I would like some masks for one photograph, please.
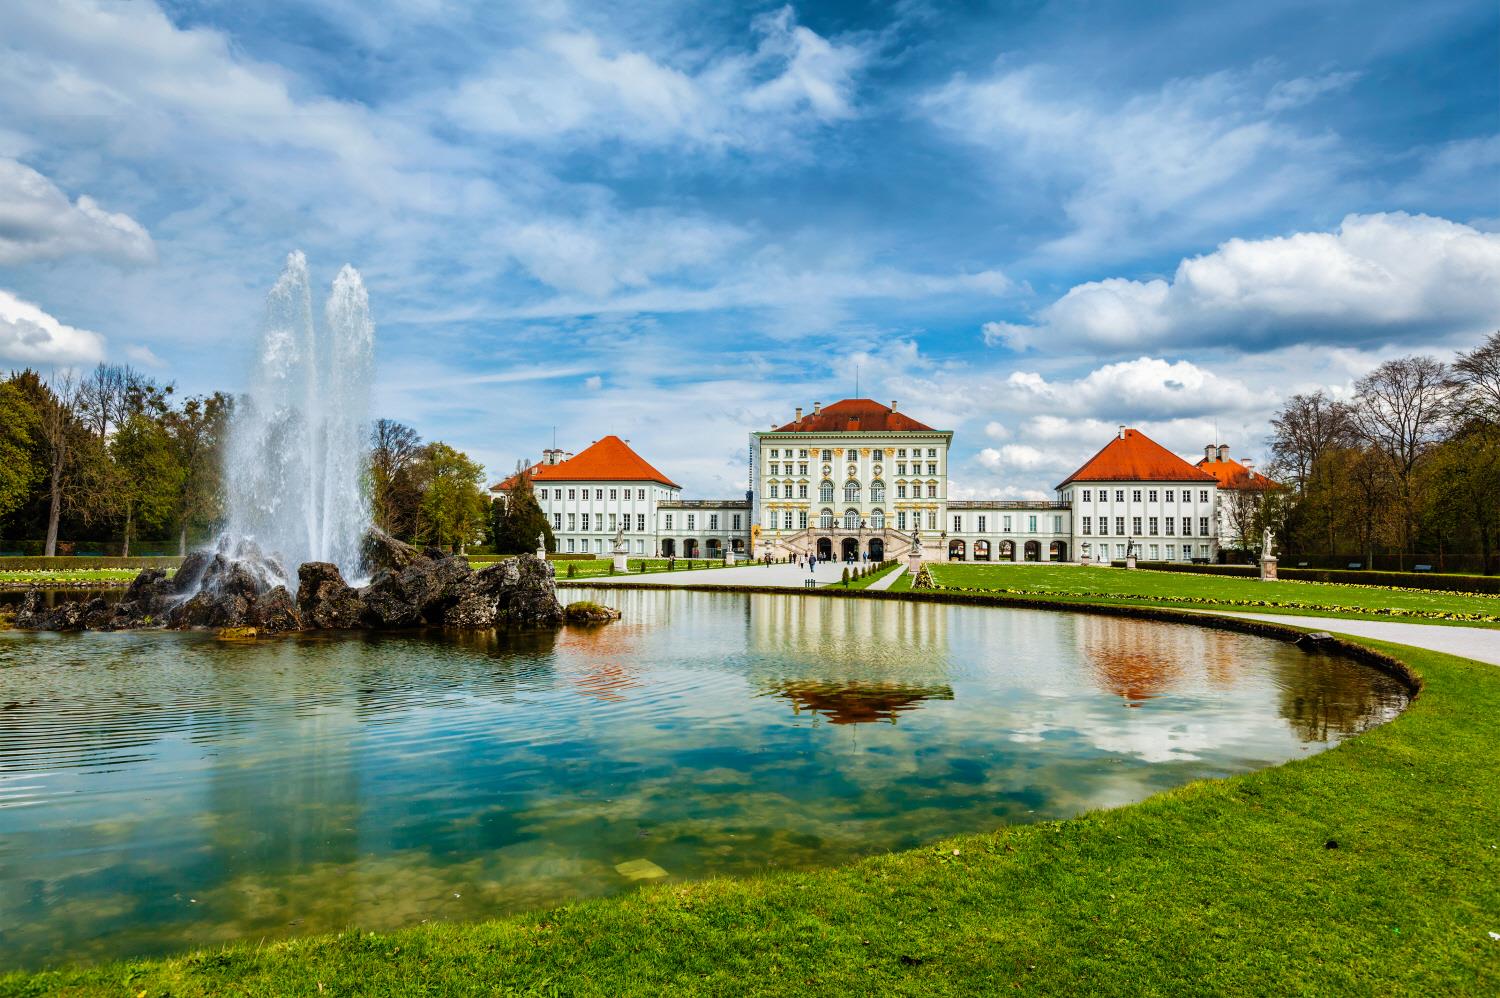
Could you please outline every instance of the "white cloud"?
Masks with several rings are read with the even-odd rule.
[[[147,346],[143,344],[129,344],[124,349],[124,355],[130,362],[155,369],[163,369],[167,367],[166,362]]]
[[[1048,381],[1036,372],[1014,372],[1005,380],[1011,396],[1007,404],[1018,409],[1044,409],[1063,414],[1098,414],[1136,419],[1168,418],[1182,415],[1262,408],[1273,403],[1273,395],[1253,391],[1236,379],[1222,377],[1187,360],[1170,361],[1144,356],[1134,360],[1104,365],[1075,380]]]
[[[584,381],[584,387],[590,391],[599,391],[603,386],[603,380],[601,376],[597,375],[588,376]]]
[[[1158,91],[1120,99],[1111,94],[1078,91],[1072,80],[1044,67],[1031,66],[975,80],[959,75],[925,98],[924,107],[939,125],[989,154],[1006,189],[1025,181],[1060,189],[1071,231],[1040,248],[1042,253],[1064,256],[1119,255],[1126,246],[1134,254],[1160,242],[1262,214],[1268,207],[1324,187],[1328,181],[1326,138],[1306,136],[1276,119],[1261,88],[1251,78],[1227,73],[1170,81]],[[1282,107],[1294,92],[1311,100],[1319,84],[1306,80],[1288,82],[1270,101]]]
[[[155,249],[148,231],[127,214],[106,212],[89,195],[80,195],[74,202],[47,177],[14,159],[0,157],[0,265],[15,265],[36,260],[54,259],[76,254],[92,255],[123,264],[147,264],[155,260]]]
[[[757,43],[751,52],[723,54],[700,65],[677,68],[642,52],[611,46],[590,32],[552,33],[535,45],[513,49],[496,58],[485,71],[463,82],[442,104],[442,111],[460,126],[474,132],[534,141],[562,138],[625,139],[633,143],[662,144],[685,141],[719,147],[759,145],[788,135],[791,124],[835,121],[854,115],[855,77],[870,55],[861,45],[831,41],[796,23],[790,6],[752,21]]]
[[[104,356],[104,338],[96,333],[64,324],[35,305],[20,299],[0,288],[0,358],[13,362],[30,365],[77,364],[102,360]]]
[[[1439,218],[1393,213],[1347,216],[1335,233],[1309,232],[1265,240],[1229,240],[1212,253],[1181,261],[1171,281],[1114,278],[1078,285],[1043,310],[1033,324],[992,322],[983,327],[986,341],[1019,348],[1044,344],[1050,349],[1082,346],[1116,350],[1173,345],[1221,345],[1251,352],[1308,340],[1365,345],[1418,335],[1442,337],[1492,328],[1500,321],[1500,236]]]
[[[1346,89],[1359,79],[1361,74],[1356,72],[1331,72],[1322,75],[1296,78],[1279,82],[1273,86],[1266,100],[1266,109],[1274,112],[1291,109],[1307,104],[1325,95]]]

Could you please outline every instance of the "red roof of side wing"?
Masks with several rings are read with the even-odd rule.
[[[1243,464],[1231,458],[1221,461],[1210,461],[1205,458],[1196,463],[1196,468],[1213,475],[1219,482],[1221,488],[1239,491],[1265,491],[1281,489],[1279,484],[1265,476],[1248,468]]]
[[[844,399],[777,428],[776,432],[898,432],[902,431],[921,432],[935,432],[933,428],[871,399]]]
[[[1127,428],[1107,444],[1080,468],[1058,485],[1059,489],[1074,481],[1217,482],[1216,476],[1200,470],[1137,430]]]
[[[675,488],[681,487],[658,470],[633,450],[624,440],[613,434],[597,441],[570,459],[552,465],[542,464],[534,465],[528,470],[533,482],[584,481],[630,481],[655,482]],[[517,476],[513,475],[494,488],[499,492],[509,489]]]

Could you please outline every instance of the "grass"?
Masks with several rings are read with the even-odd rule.
[[[0,570],[0,589],[23,589],[34,585],[55,588],[96,587],[102,588],[126,585],[139,574],[140,568],[108,568],[99,569]],[[174,570],[168,569],[166,574],[171,575]]]
[[[981,994],[1495,994],[1500,988],[1500,873],[1500,669],[1443,655],[1365,641],[1404,660],[1424,681],[1421,694],[1400,718],[1317,756],[1230,779],[1196,782],[1130,806],[1057,822],[1007,827],[821,871],[659,885],[625,896],[488,922],[428,924],[392,933],[348,932],[264,945],[244,943],[173,958],[0,976],[0,995],[254,995]]]
[[[1478,614],[1500,618],[1500,597],[1341,584],[1284,581],[1270,582],[1234,577],[1096,567],[1049,565],[986,565],[933,563],[929,567],[935,583],[942,587],[980,591],[1015,592],[1082,601],[1131,605],[1222,607],[1239,611],[1284,613],[1423,623],[1435,621],[1419,615]],[[1437,621],[1441,623],[1467,623],[1495,627],[1496,621]],[[1244,601],[1258,601],[1258,605],[1239,605]]]
[[[553,562],[558,580],[607,576],[612,574],[613,559],[579,559]],[[631,558],[626,561],[632,574],[663,572],[668,571],[668,561],[664,559],[649,559]],[[726,567],[721,559],[696,559],[690,560],[680,558],[675,561],[675,571],[715,569]],[[746,567],[747,562],[735,562],[734,567]],[[570,567],[575,575],[569,576]]]
[[[850,581],[847,587],[850,591],[866,589],[883,578],[900,569],[901,565],[893,565],[886,569],[878,571],[860,579]],[[845,588],[842,583],[829,583],[829,586]]]

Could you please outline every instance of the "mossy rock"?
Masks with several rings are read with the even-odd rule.
[[[216,638],[223,640],[255,640],[259,634],[257,628],[252,626],[241,626],[239,627],[221,627],[216,632]]]
[[[601,624],[610,622],[621,618],[621,611],[590,601],[577,601],[567,605],[564,610],[564,621],[571,624]]]

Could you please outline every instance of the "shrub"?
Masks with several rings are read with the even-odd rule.
[[[567,567],[567,577],[572,578],[576,577],[576,564],[570,562]]]

